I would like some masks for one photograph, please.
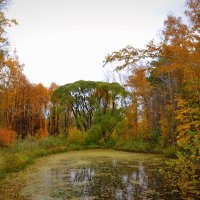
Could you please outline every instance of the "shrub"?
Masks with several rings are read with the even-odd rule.
[[[38,141],[35,139],[32,138],[28,139],[23,139],[25,140],[19,139],[17,140],[16,143],[14,150],[15,152],[19,152],[21,153],[25,152],[30,151],[34,152],[38,147]]]
[[[39,142],[39,147],[42,148],[46,149],[53,148],[61,146],[66,146],[67,142],[66,138],[62,137],[52,137],[48,136],[50,137],[40,139],[38,142]]]
[[[85,142],[85,134],[86,133],[82,132],[76,128],[74,128],[70,130],[69,133],[68,137],[67,139],[69,143],[78,144],[83,145]]]
[[[0,129],[0,145],[3,146],[8,146],[16,140],[16,137],[17,135],[15,131],[6,129]]]
[[[7,153],[9,154],[5,154],[4,158],[3,162],[4,161],[2,165],[4,170],[6,171],[4,172],[17,172],[25,168],[27,164],[28,160],[28,157],[22,154],[18,154],[18,153],[13,154]]]
[[[106,141],[105,145],[108,147],[114,147],[116,143],[116,140],[113,138],[111,138],[107,141]]]
[[[163,149],[162,153],[163,153],[165,157],[172,158],[176,158],[176,150],[174,146],[168,146],[170,147],[165,147],[167,148]]]
[[[143,140],[130,139],[127,141],[128,140],[123,140],[117,141],[114,147],[116,149],[131,151],[135,152],[148,153],[158,153],[159,151],[158,146],[150,142],[143,141]]]
[[[93,125],[91,129],[88,131],[87,132],[85,135],[85,143],[86,145],[97,144],[101,137],[101,130],[100,126],[96,125]]]
[[[5,170],[0,168],[0,180],[4,178],[5,178],[6,174]]]

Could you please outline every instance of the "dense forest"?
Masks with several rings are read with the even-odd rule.
[[[168,15],[164,22],[164,26],[160,34],[160,42],[149,41],[145,49],[139,49],[129,46],[111,53],[105,57],[103,67],[108,68],[114,65],[114,74],[119,77],[126,77],[120,82],[102,82],[81,80],[61,86],[53,83],[47,88],[40,84],[31,83],[26,76],[15,52],[11,52],[6,31],[8,27],[18,23],[14,20],[7,19],[5,12],[8,6],[8,0],[0,0],[0,146],[6,146],[18,139],[24,139],[34,137],[62,136],[68,138],[71,142],[78,141],[83,145],[96,144],[102,145],[106,144],[114,145],[118,142],[137,141],[142,141],[156,145],[161,149],[169,148],[173,149],[179,161],[175,165],[181,174],[186,169],[193,168],[199,161],[200,135],[200,0],[186,0],[185,15],[187,21],[173,15]],[[188,171],[186,176],[180,181],[180,185],[187,181],[192,185],[196,171]]]

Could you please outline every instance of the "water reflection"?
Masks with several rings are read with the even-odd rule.
[[[53,168],[49,170],[42,172],[42,180],[45,186],[51,189],[51,197],[55,199],[58,198],[65,199],[98,200],[114,199],[119,200],[124,200],[155,199],[177,199],[177,194],[176,196],[170,195],[171,189],[170,187],[166,186],[161,175],[159,172],[159,166],[156,167],[153,165],[141,162],[124,162],[117,160],[113,160],[111,159],[104,162],[96,162],[92,164],[86,165],[79,165],[75,167],[71,168],[63,168],[63,166],[59,168]],[[166,198],[166,192],[169,195]]]
[[[78,182],[88,181],[92,181],[95,174],[95,170],[89,167],[85,167],[87,168],[79,169],[71,169],[70,172],[70,177],[71,177],[70,179],[73,185],[77,183]]]

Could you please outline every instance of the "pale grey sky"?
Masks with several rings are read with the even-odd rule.
[[[12,48],[16,48],[21,62],[25,64],[24,71],[31,82],[38,83],[40,82],[47,86],[53,81],[60,85],[82,79],[100,81],[104,80],[104,72],[102,66],[102,62],[105,56],[113,51],[118,50],[128,45],[132,45],[137,48],[142,48],[150,40],[154,38],[158,35],[158,31],[163,27],[163,22],[169,12],[179,16],[183,14],[185,0],[13,0],[8,12],[9,17],[14,18],[18,21],[19,25],[9,29],[9,36]]]

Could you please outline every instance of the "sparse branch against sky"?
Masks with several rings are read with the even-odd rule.
[[[9,12],[9,17],[14,18],[18,21],[19,25],[9,29],[9,37],[12,48],[16,48],[21,62],[25,64],[24,71],[31,82],[38,83],[40,82],[47,86],[53,81],[60,85],[82,79],[85,80],[104,80],[103,65],[102,61],[107,54],[124,47],[128,45],[132,45],[136,48],[142,48],[150,40],[157,37],[159,30],[162,28],[164,20],[169,13],[173,13],[178,16],[182,15],[184,10],[184,0],[96,0],[12,0]]]

